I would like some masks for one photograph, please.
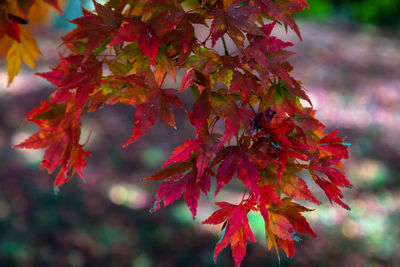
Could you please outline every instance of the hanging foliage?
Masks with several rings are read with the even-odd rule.
[[[39,131],[15,147],[33,149],[46,149],[41,166],[51,173],[57,170],[54,186],[58,188],[77,174],[83,178],[87,158],[90,154],[81,141],[81,118],[106,106],[121,103],[135,107],[132,136],[125,142],[124,147],[138,140],[159,120],[172,127],[176,127],[172,106],[183,109],[179,94],[190,88],[196,100],[192,108],[186,111],[194,130],[194,138],[185,141],[174,150],[160,171],[144,180],[161,181],[155,200],[154,211],[183,197],[192,215],[196,216],[200,194],[209,194],[212,181],[216,183],[215,196],[236,177],[243,185],[243,200],[239,203],[216,202],[219,209],[202,223],[223,225],[221,239],[215,247],[214,258],[230,244],[236,266],[240,265],[245,255],[248,240],[255,242],[247,217],[249,212],[259,212],[264,219],[268,248],[274,247],[279,258],[278,246],[282,248],[288,257],[294,257],[294,244],[300,233],[316,236],[302,213],[311,210],[294,201],[299,200],[320,203],[299,175],[300,170],[309,172],[313,180],[326,194],[329,200],[349,209],[342,199],[341,188],[351,186],[344,174],[342,160],[348,158],[348,148],[335,130],[328,134],[324,131],[325,126],[315,118],[312,104],[300,82],[291,76],[292,67],[287,59],[295,53],[285,50],[293,45],[274,36],[273,29],[280,27],[293,30],[301,40],[300,31],[292,15],[308,7],[306,0],[253,0],[245,1],[219,0],[209,1],[187,0],[111,0],[103,4],[94,2],[95,11],[83,10],[83,16],[71,21],[77,27],[62,38],[70,54],[60,55],[59,64],[46,73],[37,74],[55,85],[54,93],[26,115],[26,120],[39,125]],[[30,35],[19,29],[19,21],[5,15],[3,8],[2,18],[7,18],[7,26],[1,34],[7,34],[16,43],[10,48],[7,63],[11,81],[18,71],[22,58],[30,67],[37,56],[37,48]],[[180,69],[186,70],[179,91],[163,85],[167,75],[175,79]],[[195,30],[198,25],[209,31],[207,39],[200,40]],[[236,49],[227,49],[226,38],[233,40]],[[219,42],[224,48],[222,55],[213,48]],[[46,1],[57,7],[57,1]],[[225,127],[214,127],[218,123]]]

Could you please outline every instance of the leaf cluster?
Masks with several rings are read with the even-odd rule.
[[[40,51],[35,40],[29,31],[26,26],[29,22],[28,18],[30,14],[31,9],[36,8],[43,8],[43,6],[39,0],[0,0],[0,48],[7,51],[6,57],[8,76],[8,84],[12,83],[13,79],[19,72],[23,61],[28,67],[33,68],[35,67],[35,62],[39,57]],[[62,13],[57,0],[44,0],[44,2],[53,7]]]
[[[329,200],[349,209],[342,199],[341,187],[351,187],[343,172],[342,160],[348,158],[347,145],[337,135],[337,129],[327,135],[324,131],[325,126],[315,118],[312,104],[300,82],[291,76],[292,67],[287,59],[295,53],[286,50],[292,43],[283,41],[272,34],[275,27],[291,28],[301,38],[299,29],[292,16],[308,7],[306,0],[252,0],[246,1],[224,0],[201,1],[193,0],[110,0],[104,6],[94,1],[95,11],[83,10],[83,16],[72,21],[77,27],[62,38],[70,53],[60,56],[59,64],[49,72],[37,74],[57,86],[51,96],[28,114],[25,119],[39,125],[39,131],[15,147],[19,148],[46,149],[41,166],[51,173],[59,167],[54,186],[59,187],[77,173],[82,177],[89,153],[81,141],[81,118],[106,106],[120,103],[136,107],[133,119],[134,130],[124,146],[134,142],[151,129],[158,119],[172,127],[176,127],[172,106],[183,109],[179,94],[190,88],[196,100],[192,108],[186,112],[194,129],[194,137],[176,148],[161,170],[144,180],[161,181],[152,211],[171,204],[183,196],[194,219],[197,213],[198,201],[201,193],[208,195],[213,180],[216,184],[215,196],[236,177],[244,186],[243,200],[237,204],[217,202],[219,209],[202,223],[209,224],[223,224],[221,241],[215,246],[214,259],[230,243],[236,267],[240,265],[245,255],[248,239],[255,242],[247,217],[249,212],[259,212],[264,219],[268,248],[274,247],[279,258],[278,247],[282,248],[288,257],[294,257],[294,242],[299,240],[298,232],[316,236],[302,213],[311,210],[295,202],[296,200],[320,203],[299,175],[300,170],[309,172],[313,180],[326,194]],[[179,91],[172,88],[165,88],[164,82],[167,75],[175,79],[180,69],[186,69]],[[199,40],[195,28],[200,26],[208,30],[209,34],[206,40]],[[236,46],[235,51],[229,51],[224,38],[230,38]],[[224,51],[221,55],[214,47],[219,41],[224,45]]]

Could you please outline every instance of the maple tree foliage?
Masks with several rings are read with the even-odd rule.
[[[274,247],[278,256],[280,246],[288,257],[294,257],[294,244],[300,233],[316,236],[302,213],[312,211],[294,201],[320,202],[309,189],[299,172],[309,172],[312,179],[326,194],[329,200],[349,209],[342,199],[341,187],[352,187],[344,174],[342,160],[348,158],[348,148],[336,129],[327,135],[324,131],[325,126],[314,117],[315,112],[301,83],[291,76],[292,67],[287,60],[294,53],[285,49],[293,45],[272,35],[274,28],[283,27],[294,30],[301,40],[300,30],[291,15],[309,7],[305,0],[250,0],[246,1],[224,0],[203,1],[155,0],[111,0],[103,5],[94,1],[94,11],[83,9],[83,16],[71,21],[77,27],[62,38],[70,54],[60,55],[59,64],[46,73],[37,74],[55,85],[54,93],[26,115],[26,120],[39,125],[39,131],[15,147],[33,149],[46,149],[41,166],[51,173],[57,169],[54,186],[59,187],[76,174],[82,177],[89,153],[81,139],[81,118],[90,112],[97,112],[105,106],[120,103],[136,107],[133,119],[133,132],[124,147],[137,140],[152,128],[158,118],[167,125],[176,127],[172,106],[183,109],[179,95],[190,88],[196,100],[192,109],[186,111],[194,130],[194,138],[185,141],[173,151],[161,170],[144,180],[161,181],[152,211],[158,210],[162,203],[167,206],[183,197],[190,211],[195,219],[200,194],[208,195],[214,180],[216,184],[215,196],[236,177],[243,185],[243,200],[237,204],[217,202],[218,209],[203,224],[222,224],[222,237],[215,247],[214,258],[230,244],[236,267],[240,265],[245,255],[248,240],[255,242],[247,217],[249,212],[258,212],[264,218],[268,249]],[[179,90],[163,87],[167,74],[176,80],[177,72],[182,69],[186,71]],[[13,17],[8,17],[6,30],[0,33],[9,35],[18,44],[24,40],[23,34],[18,36]],[[206,40],[199,40],[195,30],[198,25],[210,31]],[[236,51],[228,51],[225,38],[230,38],[236,46]],[[220,41],[224,47],[222,55],[213,48]],[[56,1],[46,1],[57,7]]]

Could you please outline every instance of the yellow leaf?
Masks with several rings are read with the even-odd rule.
[[[34,59],[33,59],[31,54],[25,49],[24,48],[23,46],[21,49],[21,52],[22,58],[26,65],[30,67],[30,68],[34,68],[35,66]]]
[[[57,10],[53,7],[47,3],[42,0],[36,0],[31,7],[27,19],[29,21],[29,25],[34,26],[38,26],[49,25],[51,21],[51,17],[55,14],[59,14]],[[67,0],[58,0],[59,5],[61,9],[64,9],[66,1]],[[17,2],[18,1],[12,0],[13,1]]]
[[[38,53],[40,53],[40,51],[37,46],[36,42],[32,35],[25,28],[21,28],[20,35],[22,46],[23,44],[21,51],[22,57],[26,65],[27,65],[31,68],[34,68],[35,66],[34,60],[36,60],[39,58]]]
[[[8,84],[10,84],[13,80],[13,79],[18,73],[21,67],[21,48],[18,42],[14,41],[12,45],[8,51],[6,58],[7,63],[6,64],[8,72]]]
[[[225,11],[229,6],[235,2],[237,1],[234,0],[223,0],[224,6]]]
[[[186,0],[182,2],[181,5],[184,10],[187,11],[195,9],[199,7],[199,2],[196,0]]]
[[[233,70],[231,69],[225,68],[221,68],[218,72],[216,76],[217,80],[217,82],[221,82],[221,83],[225,84],[228,89],[230,88],[232,77],[233,79]]]
[[[0,58],[5,58],[9,48],[11,47],[13,40],[14,39],[12,39],[6,35],[1,38],[0,41]]]

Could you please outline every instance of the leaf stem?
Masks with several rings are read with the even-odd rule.
[[[120,0],[119,6],[117,12],[118,15],[120,15],[125,7],[126,6],[126,2],[128,1],[124,0]]]
[[[226,42],[224,37],[223,36],[221,37],[225,53],[225,55],[229,55],[229,53]]]
[[[208,36],[206,38],[201,44],[204,46],[206,45],[206,43],[210,37],[211,35],[211,31]]]
[[[244,193],[242,197],[241,204],[244,200],[244,198],[247,192],[247,188],[248,189],[246,186]]]
[[[248,104],[250,108],[254,114],[258,114],[257,113],[254,108],[249,102]]]
[[[99,107],[98,107],[95,112],[93,120],[91,126],[91,128],[87,137],[85,141],[81,146],[83,147],[86,146],[89,141],[92,134],[94,128],[94,124],[96,120],[99,109]]]
[[[219,117],[218,116],[214,118],[212,122],[211,130],[211,134],[212,133],[216,124],[219,119]]]

